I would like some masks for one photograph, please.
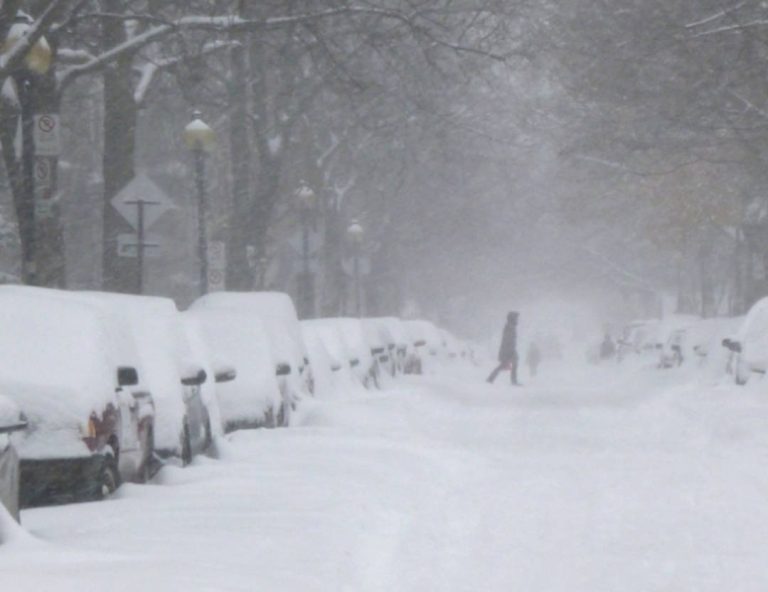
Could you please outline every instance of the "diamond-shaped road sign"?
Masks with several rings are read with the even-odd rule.
[[[137,201],[143,201],[148,202],[144,209],[144,228],[149,229],[166,212],[175,207],[171,199],[153,182],[146,175],[140,174],[125,186],[111,201],[112,205],[126,220],[136,230],[138,226],[138,214]]]

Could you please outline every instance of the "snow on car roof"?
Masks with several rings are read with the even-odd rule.
[[[287,294],[278,292],[216,292],[199,297],[191,306],[189,310],[210,309],[220,309],[236,311],[249,314],[261,320],[272,344],[272,352],[277,363],[289,363],[294,369],[303,364],[306,353],[295,307],[291,299]]]
[[[116,368],[110,359],[108,335],[100,313],[84,304],[52,296],[53,290],[13,286],[0,288],[0,353],[0,392],[14,400],[28,416],[31,423],[61,424],[74,421],[84,425],[92,412],[101,412],[108,404],[113,402],[116,383]]]

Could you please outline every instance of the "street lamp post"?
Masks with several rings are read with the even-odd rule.
[[[310,263],[311,256],[310,247],[310,219],[316,203],[316,194],[307,184],[302,183],[295,193],[298,202],[302,235],[301,251],[302,261],[302,270],[299,276],[298,286],[300,302],[300,312],[304,318],[310,318],[314,316],[314,280]]]
[[[189,124],[184,129],[184,139],[194,158],[195,174],[197,193],[198,225],[198,257],[200,277],[199,286],[201,294],[206,294],[208,290],[208,263],[206,225],[205,165],[205,154],[213,149],[215,142],[215,132],[202,120],[200,111],[195,111]]]
[[[20,108],[21,128],[21,146],[22,198],[19,210],[19,233],[23,237],[22,274],[25,283],[32,284],[36,283],[36,240],[35,191],[35,121],[34,88],[37,77],[45,75],[51,67],[52,51],[45,37],[40,37],[28,52],[21,67],[11,74],[16,86]],[[29,17],[19,15],[15,20],[8,33],[5,48],[11,48],[27,34],[32,21]]]
[[[361,276],[360,259],[362,244],[364,236],[364,229],[357,220],[353,220],[347,229],[347,235],[352,248],[353,264],[354,289],[355,295],[355,311],[357,317],[362,317],[362,291]]]

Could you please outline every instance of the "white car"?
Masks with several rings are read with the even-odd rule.
[[[349,348],[343,336],[342,330],[338,319],[313,319],[300,321],[309,352],[314,374],[316,375],[316,391],[321,392],[324,380],[318,374],[318,364],[322,364],[324,359],[330,370],[330,375],[329,379],[335,391],[342,391],[347,390],[355,384],[356,380],[355,372],[358,368],[351,366],[351,360],[356,358],[354,351]]]
[[[199,325],[206,348],[213,358],[224,359],[238,371],[235,381],[216,384],[216,394],[224,432],[228,433],[236,430],[285,425],[289,413],[285,407],[290,404],[281,395],[277,374],[279,370],[274,359],[269,338],[262,322],[254,316],[235,310],[201,307],[196,307],[182,314],[190,321]]]
[[[735,381],[739,384],[746,384],[754,373],[765,374],[768,370],[768,298],[763,298],[753,305],[744,319],[737,333],[732,337],[725,337],[722,343],[732,354],[733,358],[731,366]]]
[[[201,310],[208,309],[233,311],[260,320],[269,339],[271,352],[276,364],[282,396],[288,404],[281,407],[284,413],[290,414],[302,396],[311,395],[314,387],[312,373],[297,314],[293,302],[287,294],[275,292],[217,292],[200,297],[191,305],[190,310]],[[286,423],[290,420],[287,416]]]

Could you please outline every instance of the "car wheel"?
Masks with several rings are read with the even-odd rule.
[[[206,450],[210,447],[213,441],[213,437],[210,419],[209,415],[206,412],[205,422],[204,424],[205,442],[204,446]]]
[[[182,438],[182,456],[181,456],[183,465],[185,466],[191,463],[192,459],[192,451],[190,433],[190,429],[188,424],[185,420],[184,424]]]
[[[98,499],[105,499],[115,492],[119,486],[120,482],[119,475],[117,468],[117,464],[114,458],[110,456],[111,457],[106,457],[99,476],[98,492],[97,490]]]
[[[288,427],[290,420],[290,410],[289,412],[290,405],[283,401],[280,406],[277,417],[277,427]]]
[[[153,431],[150,427],[148,431],[145,444],[145,454],[140,476],[140,483],[147,483],[151,478],[153,474],[154,450],[154,436]]]

